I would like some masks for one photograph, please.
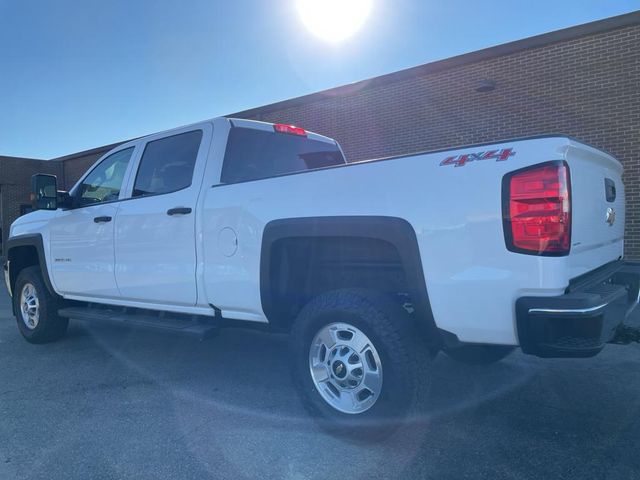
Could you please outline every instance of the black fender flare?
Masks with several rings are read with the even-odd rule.
[[[414,314],[418,320],[421,329],[430,341],[441,342],[440,332],[435,323],[428,295],[416,234],[410,223],[398,217],[380,216],[334,216],[332,217],[304,217],[273,220],[265,225],[262,242],[260,266],[260,292],[263,311],[270,322],[277,321],[274,317],[275,308],[271,298],[270,275],[272,245],[277,241],[285,238],[298,237],[356,237],[382,240],[395,246],[400,256],[413,302]]]
[[[41,272],[43,280],[47,288],[52,295],[58,295],[53,286],[50,279],[47,266],[42,235],[38,233],[32,234],[24,234],[9,238],[6,244],[6,252],[5,261],[10,261],[11,255],[11,251],[13,248],[25,246],[31,246],[35,248],[38,258],[38,262]],[[9,263],[9,272],[12,291],[17,277],[17,271],[15,274],[11,272],[11,267]]]

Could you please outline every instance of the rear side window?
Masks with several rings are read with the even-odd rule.
[[[169,193],[183,189],[191,185],[195,163],[202,136],[201,129],[164,138],[147,143],[139,165],[134,186],[133,197]]]
[[[254,129],[235,127],[230,130],[221,177],[222,183],[232,183],[260,179],[290,173],[344,164],[345,160],[337,145],[300,136]]]

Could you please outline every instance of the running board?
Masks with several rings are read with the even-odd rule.
[[[58,314],[63,317],[92,322],[108,322],[118,324],[151,329],[168,331],[193,336],[201,340],[215,336],[220,329],[212,323],[213,319],[201,316],[177,314],[169,312],[157,312],[132,308],[111,308],[104,306],[98,306],[93,303],[86,307],[67,307],[58,310]]]

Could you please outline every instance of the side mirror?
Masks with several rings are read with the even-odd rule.
[[[47,210],[56,210],[58,205],[57,179],[55,175],[40,174],[32,175],[31,182],[31,196],[32,206],[34,210],[38,210],[42,209]]]

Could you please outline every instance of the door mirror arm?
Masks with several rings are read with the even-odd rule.
[[[72,196],[70,196],[68,191],[64,191],[58,190],[57,193],[57,204],[58,208],[69,209],[73,207],[74,199]]]

